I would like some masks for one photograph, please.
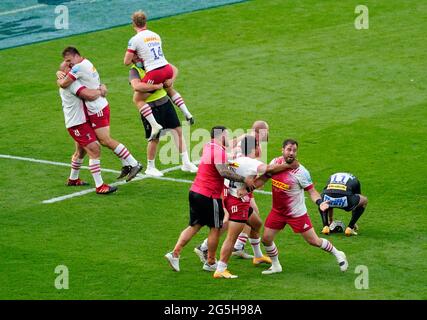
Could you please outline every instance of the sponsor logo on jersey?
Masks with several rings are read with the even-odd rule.
[[[144,38],[144,42],[150,42],[157,41],[157,42],[161,40],[157,37],[146,37],[148,38]]]
[[[332,184],[328,184],[327,189],[328,190],[332,190],[330,189],[337,190],[347,191],[347,186],[342,184],[338,184],[330,183]]]
[[[324,195],[324,197],[323,201],[329,201],[329,206],[332,207],[344,208],[348,206],[347,196],[346,198],[346,196],[338,198],[329,197],[328,195]]]
[[[290,190],[290,186],[289,185],[284,183],[277,180],[272,179],[272,186],[277,188],[283,190],[287,191]]]
[[[234,168],[238,168],[239,166],[240,165],[236,162],[229,162],[229,166]]]

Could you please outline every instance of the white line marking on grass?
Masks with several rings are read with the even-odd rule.
[[[37,5],[31,6],[22,8],[9,11],[0,12],[0,16],[11,14],[13,14],[21,12],[27,11],[39,8],[49,6],[46,4],[39,4]]]
[[[38,163],[66,167],[70,167],[69,163],[58,162],[17,156],[8,155],[0,154],[0,158],[17,160]],[[61,201],[75,197],[82,196],[96,191],[95,187],[85,190],[62,196],[42,201],[42,203],[46,204],[53,203]],[[194,181],[191,180],[175,178],[165,177],[155,177],[139,174],[131,181],[138,181],[149,178],[166,181],[178,182],[190,184]],[[176,171],[182,167],[179,165],[173,167],[162,170],[161,172],[165,174],[169,172]],[[101,168],[102,172],[107,172],[119,174],[121,173],[121,171],[110,169]],[[117,186],[129,183],[125,181],[120,181],[110,184],[113,186]],[[256,193],[271,195],[271,192],[262,190],[255,190]],[[83,166],[80,168],[89,170],[89,167]],[[194,163],[199,163],[199,160]]]

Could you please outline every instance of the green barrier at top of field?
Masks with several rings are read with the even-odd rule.
[[[0,49],[15,47],[37,42],[105,29],[130,23],[130,15],[137,10],[144,10],[148,15],[150,20],[223,5],[245,1],[243,0],[128,0],[114,0],[110,1],[100,0],[72,0],[68,1],[48,0],[25,0],[21,1],[3,0],[0,4]]]

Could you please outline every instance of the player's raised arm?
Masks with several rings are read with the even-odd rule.
[[[139,91],[137,92],[145,93],[162,89],[163,88],[163,84],[150,84],[142,82],[141,81],[141,80],[136,79],[132,79],[130,83],[134,91]]]
[[[127,66],[131,65],[134,58],[134,52],[132,52],[128,50],[129,51],[126,51],[124,58],[124,64]]]
[[[93,101],[97,99],[102,96],[103,96],[103,91],[100,89],[89,89],[85,87],[82,88],[84,89],[79,90],[77,94],[78,97],[84,100],[89,101]]]
[[[70,86],[73,82],[76,79],[71,78],[68,74],[65,78],[59,79],[57,80],[57,84],[62,88],[66,88]]]
[[[271,164],[259,167],[259,174],[274,175],[289,169],[297,169],[299,166],[299,162],[295,159],[292,163],[288,164],[289,163],[277,164]]]

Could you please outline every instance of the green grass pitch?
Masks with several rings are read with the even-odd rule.
[[[310,170],[317,187],[321,189],[330,173],[349,170],[360,178],[363,192],[371,201],[360,221],[360,236],[350,238],[335,234],[329,238],[339,249],[346,251],[350,266],[346,273],[340,273],[334,258],[306,244],[288,228],[276,238],[284,273],[269,277],[260,275],[263,268],[252,266],[250,262],[232,258],[229,269],[240,276],[235,281],[219,281],[203,270],[192,249],[208,234],[204,229],[183,251],[180,274],[172,272],[162,256],[171,249],[188,220],[187,184],[148,179],[120,186],[117,194],[104,197],[91,194],[48,205],[40,201],[74,192],[63,185],[69,173],[69,168],[0,158],[0,299],[426,299],[426,209],[427,103],[427,48],[425,39],[427,3],[420,1],[363,1],[369,7],[369,30],[356,30],[354,26],[356,1],[269,1],[259,0],[171,17],[151,22],[149,27],[162,35],[166,57],[181,69],[177,86],[197,120],[195,128],[209,128],[220,123],[231,128],[248,128],[255,119],[265,119],[271,126],[268,160],[278,155],[284,137],[293,137],[300,141],[299,160]],[[0,153],[68,163],[73,149],[72,141],[65,130],[55,79],[61,51],[66,45],[74,45],[94,63],[109,88],[109,99],[112,110],[112,136],[124,143],[144,164],[146,143],[127,81],[127,69],[121,64],[126,45],[133,32],[129,26],[0,51]],[[57,290],[54,286],[56,266],[62,264],[69,268],[69,290]],[[369,268],[369,290],[355,289],[355,267],[363,264]],[[102,166],[119,170],[120,164],[109,150],[103,149]],[[263,219],[270,209],[271,197],[259,193],[256,197]],[[317,232],[322,227],[315,205],[309,202],[308,209]],[[166,176],[192,180],[193,175],[175,171]],[[336,217],[348,224],[349,214],[337,212]],[[112,182],[116,175],[105,171],[104,180]],[[81,176],[92,183],[89,172],[85,170]],[[161,169],[173,166],[158,164]]]

